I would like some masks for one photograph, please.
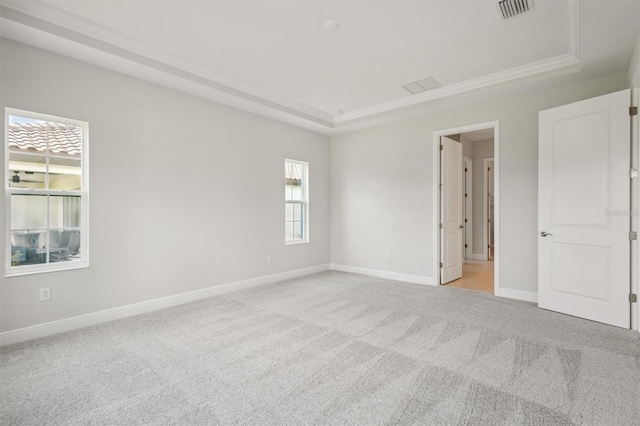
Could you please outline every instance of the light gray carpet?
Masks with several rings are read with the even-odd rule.
[[[573,424],[640,425],[640,342],[633,332],[541,310],[533,305],[454,288],[422,286],[338,272],[326,272],[214,298],[0,349],[0,425],[90,424],[273,425],[335,424],[538,425]]]

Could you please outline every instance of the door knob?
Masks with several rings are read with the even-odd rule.
[[[553,235],[550,233],[548,233],[544,231],[542,231],[541,233],[540,231],[540,236],[545,237]]]
[[[465,227],[462,225],[460,225],[459,228],[462,229]]]

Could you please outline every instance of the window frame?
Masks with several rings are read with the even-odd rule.
[[[286,163],[290,163],[299,164],[303,166],[302,186],[301,190],[302,194],[302,201],[294,200],[287,200],[286,195],[284,200],[285,208],[284,212],[285,216],[282,223],[287,224],[286,215],[286,208],[287,204],[302,204],[303,208],[302,221],[303,238],[299,239],[289,240],[286,239],[286,228],[284,231],[284,239],[285,245],[293,245],[309,243],[310,239],[309,214],[309,163],[305,161],[296,160],[285,158],[284,163],[286,173]]]
[[[11,277],[85,268],[89,268],[89,126],[88,122],[12,108],[5,108],[5,132],[4,145],[5,159],[4,163],[6,211],[5,235],[5,277]],[[80,159],[81,175],[81,191],[76,191],[49,189],[21,189],[9,187],[9,181],[11,174],[9,167],[10,155],[9,142],[9,116],[15,116],[76,126],[82,128],[82,151]],[[80,259],[68,262],[53,262],[29,265],[11,266],[11,231],[12,195],[68,196],[72,195],[80,197]],[[47,214],[47,229],[49,229],[49,219]]]

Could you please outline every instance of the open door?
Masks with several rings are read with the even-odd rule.
[[[441,137],[441,198],[440,202],[441,210],[440,214],[441,220],[440,226],[441,258],[441,284],[445,284],[461,277],[463,259],[462,252],[463,230],[463,177],[462,144],[446,137]]]
[[[539,202],[538,287],[539,307],[625,328],[630,328],[630,235],[630,177],[629,172],[630,158],[629,89],[611,94],[540,112],[539,129]]]

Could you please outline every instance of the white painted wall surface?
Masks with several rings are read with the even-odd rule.
[[[433,277],[433,248],[432,139],[434,131],[500,120],[500,231],[500,288],[535,293],[537,289],[537,143],[538,111],[623,89],[626,85],[624,74],[570,84],[554,89],[544,89],[503,99],[470,105],[405,121],[338,135],[331,138],[331,263],[359,268],[407,274],[429,278]],[[391,252],[390,260],[385,260],[384,253]]]
[[[460,142],[462,143],[463,147],[463,156],[472,158],[473,154],[473,142],[467,139],[464,135],[460,135]]]
[[[2,107],[10,107],[87,121],[90,127],[90,267],[86,269],[0,279],[0,332],[94,312],[157,298],[328,263],[329,259],[329,145],[327,137],[227,107],[110,71],[2,39],[1,51]],[[309,161],[311,243],[288,246],[284,244],[284,158]],[[38,288],[51,285],[52,301],[38,302]],[[0,240],[5,241],[6,217],[1,208]],[[0,254],[4,264],[5,245],[1,244]],[[272,263],[266,263],[267,253],[272,255]]]

